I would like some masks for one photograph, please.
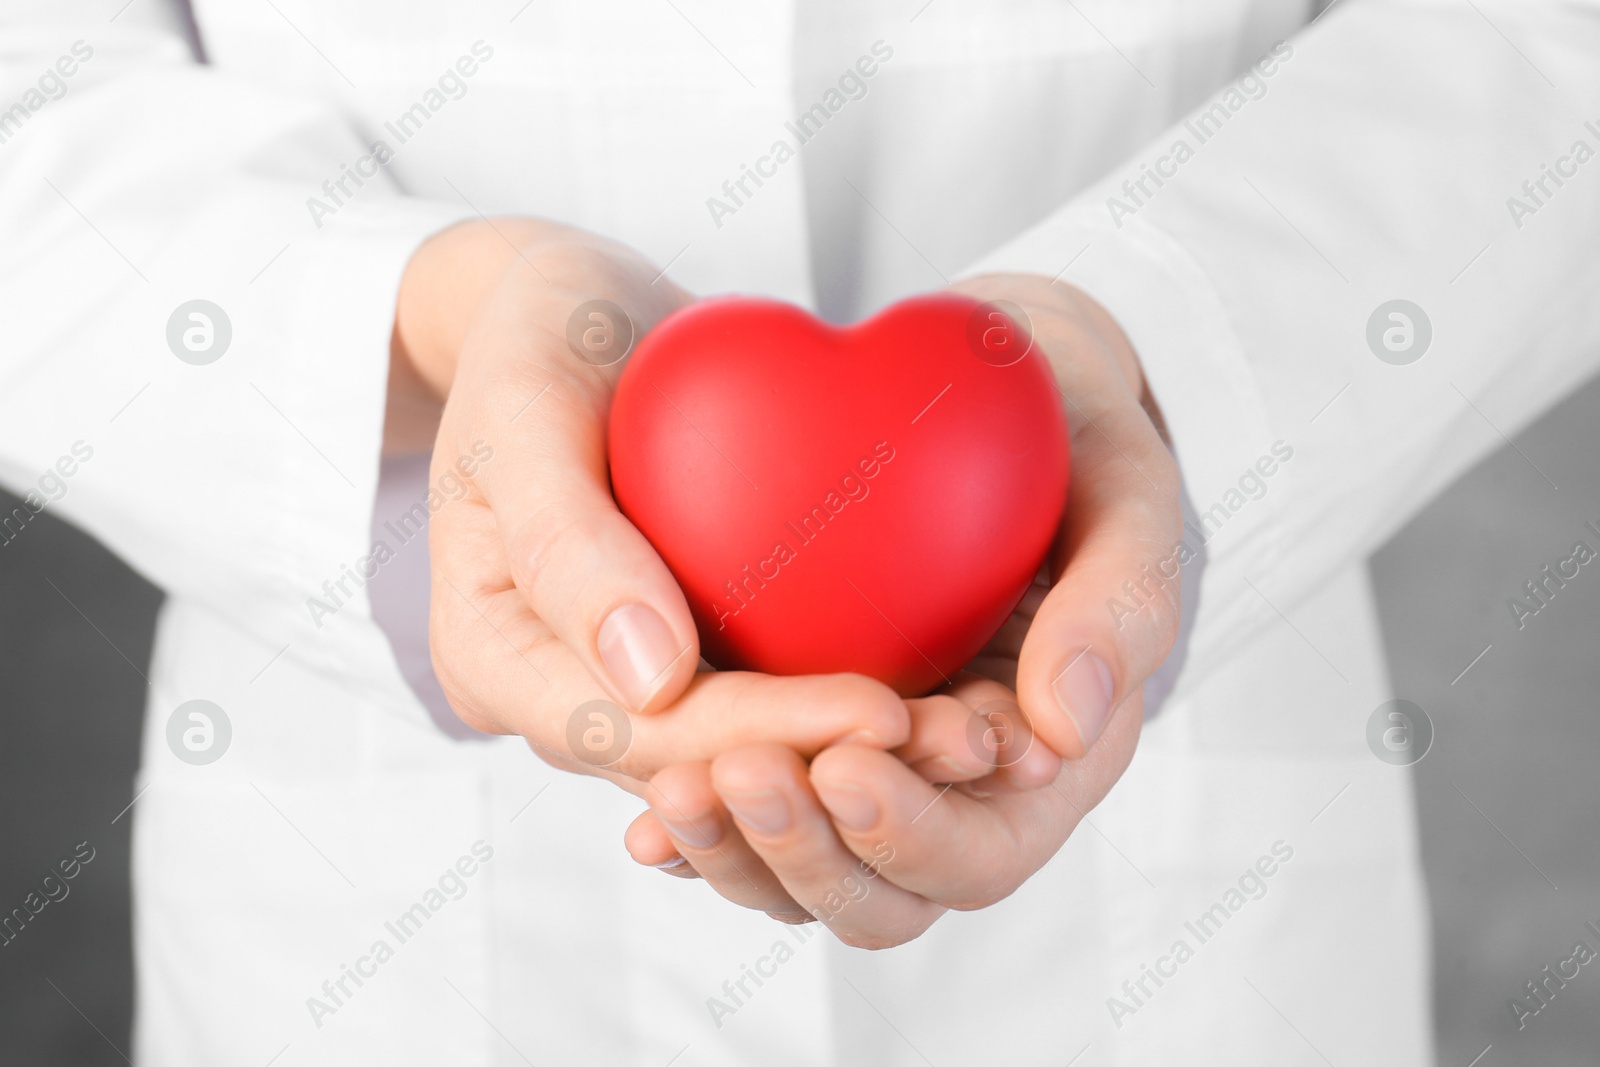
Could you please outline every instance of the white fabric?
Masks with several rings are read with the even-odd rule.
[[[229,3],[201,0],[195,17],[210,67],[191,63],[176,15],[156,3],[59,1],[13,6],[0,36],[0,109],[24,103],[0,147],[0,480],[26,490],[81,440],[94,449],[47,506],[93,532],[169,593],[158,631],[134,838],[139,997],[134,1062],[472,1064],[1008,1063],[1428,1063],[1430,1056],[1427,926],[1407,776],[1365,752],[1365,719],[1388,694],[1362,557],[1450,479],[1594,369],[1600,346],[1592,244],[1600,203],[1593,181],[1569,182],[1518,227],[1504,201],[1589,131],[1600,33],[1593,6],[1344,1],[1301,34],[1311,10],[1290,0],[821,2]],[[1191,500],[1206,512],[1280,439],[1294,456],[1212,536],[1187,669],[1123,782],[1052,863],[1010,900],[979,914],[950,916],[914,945],[870,956],[792,932],[629,862],[618,838],[638,804],[610,786],[549,771],[514,740],[466,738],[439,725],[406,681],[420,677],[417,596],[380,597],[393,645],[360,594],[318,628],[305,602],[366,552],[393,502],[421,492],[397,463],[379,493],[379,428],[395,285],[408,255],[426,234],[481,211],[546,214],[637,245],[691,289],[768,292],[849,318],[978,266],[1058,273],[1095,293],[1130,332],[1172,429]],[[1172,146],[1182,119],[1283,38],[1293,50],[1252,98],[1119,228],[1105,201]],[[797,156],[720,218],[708,205],[880,40],[893,53]],[[1279,841],[1294,856],[1131,1016],[1108,1005]],[[307,1005],[481,840],[494,854],[320,1026]],[[316,220],[307,206],[479,41],[493,50],[354,197]],[[1433,319],[1433,350],[1410,367],[1386,366],[1365,349],[1367,315],[1396,296],[1417,301]],[[165,345],[168,314],[196,296],[221,304],[234,324],[232,349],[209,367],[179,363]],[[233,747],[208,767],[180,763],[164,740],[171,710],[195,697],[216,701],[233,720]],[[783,940],[795,956],[719,1029],[706,1005]],[[26,94],[78,40],[93,49],[55,100]],[[377,581],[390,590],[424,550],[417,541]]]

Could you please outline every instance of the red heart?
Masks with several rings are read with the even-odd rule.
[[[613,489],[620,508],[653,544],[683,589],[699,629],[703,654],[714,666],[782,674],[857,672],[882,680],[906,696],[927,693],[972,660],[1007,618],[1033,580],[1055,535],[1068,488],[1069,453],[1065,419],[1048,364],[999,307],[948,294],[909,299],[856,326],[839,330],[790,305],[763,299],[719,298],[692,305],[661,322],[640,344],[618,384],[610,417],[609,444]]]

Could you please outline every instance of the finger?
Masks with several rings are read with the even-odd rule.
[[[988,701],[973,713],[984,724],[982,744],[994,751],[995,769],[987,775],[961,783],[962,790],[970,796],[983,797],[1001,793],[1027,791],[1044,787],[1055,781],[1063,760],[1046,744],[1036,738],[1020,705],[1010,697],[1001,700]]]
[[[615,308],[583,311],[601,293],[558,285],[535,286],[505,307],[493,306],[466,340],[461,376],[451,394],[476,398],[464,431],[473,442],[492,442],[492,456],[478,464],[474,483],[494,511],[514,582],[533,610],[619,704],[635,712],[652,712],[672,701],[692,677],[699,657],[697,635],[686,601],[667,568],[645,538],[618,510],[610,494],[606,441],[606,417],[617,366],[600,368],[574,351],[564,328],[579,315],[579,336],[597,329],[613,338],[639,334],[672,304],[654,292],[637,293],[620,281],[607,295]],[[604,319],[604,325],[584,326],[584,315]]]
[[[647,779],[659,768],[681,762],[709,761],[728,749],[763,743],[783,744],[805,758],[844,740],[886,750],[904,743],[910,733],[910,718],[905,702],[885,685],[858,675],[829,675],[778,677],[742,672],[711,672],[697,675],[679,701],[658,715],[629,717],[632,736],[626,751],[608,766],[619,773]]]
[[[979,739],[985,728],[970,706],[953,696],[942,694],[905,701],[910,715],[911,735],[906,744],[895,749],[894,754],[916,773],[931,782],[941,783],[969,781],[987,776],[993,771],[997,748],[985,748]]]
[[[1007,298],[1024,306],[1032,334],[1054,370],[1071,434],[1072,471],[1062,528],[1048,560],[1054,586],[1040,604],[1020,650],[1014,687],[1036,733],[1061,755],[1077,759],[1097,741],[1117,705],[1132,695],[1167,654],[1176,636],[1179,614],[1178,550],[1181,521],[1177,467],[1144,403],[1147,397],[1136,353],[1115,320],[1084,292],[1039,276],[989,276],[958,283],[957,288],[980,299]],[[1003,664],[990,658],[981,663],[983,671],[1004,678]]]
[[[1136,691],[1168,654],[1176,637],[1180,614],[1180,538],[1179,479],[1174,461],[1133,392],[1109,364],[1101,364],[1098,377],[1087,371],[1064,386],[1072,428],[1074,468],[1062,531],[1050,559],[1055,582],[1038,607],[1020,651],[1016,689],[1034,730],[1059,754],[1079,759],[1103,733],[1114,709]]]
[[[899,887],[947,907],[966,910],[988,906],[1005,897],[1052,857],[1083,817],[1104,797],[1132,759],[1143,710],[1137,697],[1119,710],[1098,746],[1083,760],[1064,762],[1057,780],[1046,788],[973,799],[956,788],[931,786],[889,754],[852,745],[830,748],[811,762],[810,775],[815,792],[834,820],[840,838],[856,857],[870,857],[888,847],[895,858],[881,869],[884,876]]]
[[[601,776],[642,781],[672,763],[709,760],[728,747],[770,741],[786,744],[807,757],[842,739],[888,749],[907,741],[910,721],[904,700],[883,684],[859,675],[776,677],[744,672],[707,672],[694,676],[683,696],[669,708],[652,715],[634,715],[607,699],[589,673],[499,574],[500,549],[486,505],[463,502],[441,512],[434,522],[461,522],[466,526],[435,552],[430,642],[437,677],[458,714],[477,730],[521,734],[550,762]]]
[[[1023,597],[1011,614],[981,652],[978,658],[1000,660],[1009,659],[1014,663],[1019,655],[1027,633],[1039,608],[1048,594],[1050,587],[1048,568],[1044,568],[1024,593]]]
[[[982,726],[981,732],[969,734],[968,742],[989,753],[995,772],[966,784],[965,789],[970,795],[986,795],[1040,788],[1054,781],[1059,772],[1061,759],[1048,745],[1038,741],[1026,714],[1010,689],[988,678],[962,671],[951,689],[951,694],[972,708],[974,717]]]
[[[816,759],[810,776],[817,795],[837,824],[840,837],[857,857],[864,841],[887,842],[895,860],[884,872],[897,886],[948,907],[971,910],[1000,900],[1025,877],[1022,843],[988,800],[976,799],[950,787],[927,784],[904,767],[874,757],[870,750],[845,745],[828,751]]]
[[[941,915],[944,909],[879,877],[882,864],[893,861],[893,852],[870,852],[870,861],[859,858],[840,842],[827,812],[822,809],[809,785],[806,765],[793,751],[779,745],[762,745],[725,752],[712,763],[712,782],[752,849],[781,881],[791,897],[830,928],[843,942],[857,947],[878,948],[901,944],[921,934]],[[894,755],[878,752],[907,775],[920,782]]]
[[[676,877],[695,878],[701,877],[681,854],[653,811],[646,809],[630,824],[624,835],[624,844],[631,857],[641,865],[650,866]]]
[[[905,702],[911,714],[912,736],[893,753],[923,778],[937,784],[960,782],[970,784],[969,792],[986,795],[994,792],[1037,788],[1054,780],[1061,760],[1045,743],[1036,744],[1033,732],[1012,691],[989,678],[963,671],[945,694]]]
[[[804,911],[730,823],[722,803],[712,786],[709,765],[702,763],[684,763],[665,768],[652,781],[646,795],[652,810],[677,850],[718,893],[736,904],[792,919],[804,915]]]

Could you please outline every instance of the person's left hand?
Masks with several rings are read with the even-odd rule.
[[[1143,719],[1142,683],[1166,656],[1176,635],[1180,611],[1177,580],[1149,584],[1150,567],[1172,558],[1181,527],[1177,473],[1134,352],[1112,318],[1083,293],[1040,277],[1006,276],[977,279],[956,288],[981,299],[1006,299],[1021,305],[1056,373],[1072,433],[1073,477],[1060,535],[1045,570],[1004,627],[961,677],[934,696],[906,701],[913,725],[909,742],[890,752],[841,743],[807,761],[783,745],[755,745],[724,752],[712,762],[671,764],[654,775],[645,796],[652,806],[630,826],[624,841],[636,860],[681,876],[704,877],[723,897],[793,923],[822,919],[842,941],[860,947],[890,947],[918,936],[948,909],[977,910],[1009,895],[1054,855],[1083,818],[1107,794],[1131,761]],[[1132,580],[1151,595],[1139,612],[1119,618],[1105,608]],[[1008,735],[998,748],[971,742],[995,728]]]

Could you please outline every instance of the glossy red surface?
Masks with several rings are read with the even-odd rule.
[[[1069,465],[1067,425],[1048,364],[1028,343],[1012,322],[970,299],[941,295],[904,300],[864,323],[839,330],[790,305],[764,299],[722,298],[697,303],[662,322],[642,341],[618,383],[609,429],[613,488],[620,507],[654,545],[683,588],[699,629],[704,656],[717,667],[783,674],[858,672],[880,679],[904,695],[925,694],[969,662],[1006,619],[1034,577],[1055,534],[1067,492]]]

